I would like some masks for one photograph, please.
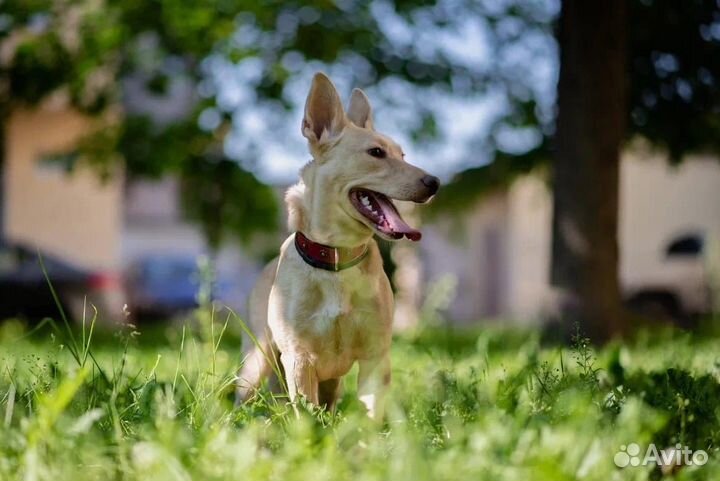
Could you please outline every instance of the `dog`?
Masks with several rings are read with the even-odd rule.
[[[300,395],[314,405],[333,410],[339,397],[342,377],[358,362],[358,395],[371,418],[382,418],[382,400],[391,380],[390,348],[392,331],[393,295],[374,235],[389,240],[420,240],[422,233],[405,223],[391,199],[425,203],[439,190],[439,179],[406,162],[401,147],[388,137],[374,130],[370,102],[360,89],[353,90],[347,112],[343,108],[338,92],[327,75],[316,73],[305,104],[301,130],[313,159],[301,169],[299,182],[288,190],[285,197],[290,235],[282,245],[279,256],[266,266],[250,296],[249,307],[250,326],[259,334],[238,375],[237,401],[242,402],[251,397],[268,375],[283,372],[290,401],[294,403]]]

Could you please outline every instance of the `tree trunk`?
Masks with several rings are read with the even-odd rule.
[[[0,242],[5,241],[5,159],[7,146],[6,142],[8,123],[10,116],[10,108],[5,104],[1,104],[0,107]]]
[[[560,50],[560,75],[558,87],[557,151],[553,173],[554,202],[552,260],[552,283],[564,290],[571,302],[564,311],[566,319],[579,322],[583,333],[598,341],[620,335],[625,331],[618,275],[618,247],[617,240],[618,218],[619,164],[620,149],[625,135],[626,103],[626,48],[627,12],[625,0],[563,0],[558,34]]]

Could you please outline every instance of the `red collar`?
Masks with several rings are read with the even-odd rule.
[[[298,252],[305,262],[314,267],[331,271],[337,272],[354,266],[363,260],[367,255],[369,251],[368,246],[364,245],[352,248],[333,247],[317,243],[309,239],[302,233],[298,231],[295,234],[295,246]]]

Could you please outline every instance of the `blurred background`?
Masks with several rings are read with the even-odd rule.
[[[399,141],[411,162],[442,178],[444,186],[430,207],[401,206],[425,234],[420,244],[382,244],[397,296],[396,326],[441,322],[459,326],[491,322],[526,325],[579,322],[588,335],[599,339],[628,332],[640,318],[691,327],[719,310],[720,279],[720,0],[610,0],[603,2],[544,0],[351,1],[137,0],[5,0],[0,2],[0,211],[0,317],[34,320],[59,315],[43,271],[51,278],[64,311],[77,320],[97,306],[99,322],[157,322],[185,315],[205,296],[243,315],[247,296],[264,263],[274,256],[286,234],[282,194],[310,158],[299,130],[303,105],[314,71],[326,71],[346,99],[353,87],[363,87],[373,103],[376,128]]]

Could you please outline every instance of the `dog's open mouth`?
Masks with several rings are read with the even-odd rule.
[[[364,189],[353,189],[350,193],[350,199],[355,208],[365,217],[370,220],[375,229],[381,234],[393,239],[400,239],[404,236],[413,241],[419,241],[422,235],[421,232],[409,226],[402,218],[391,200],[383,194],[377,192]]]

